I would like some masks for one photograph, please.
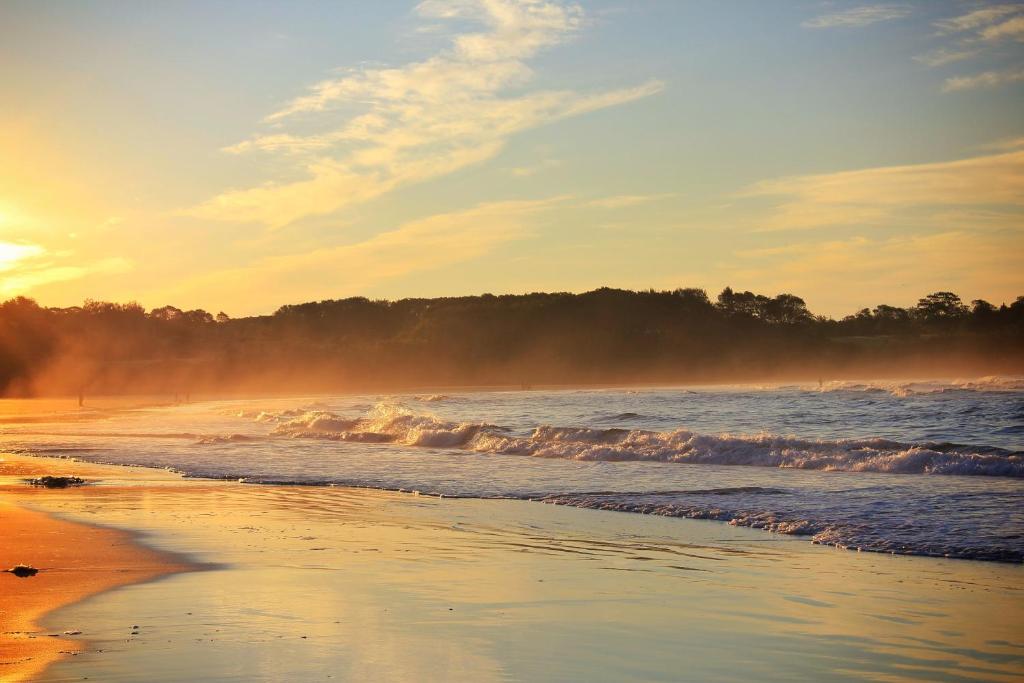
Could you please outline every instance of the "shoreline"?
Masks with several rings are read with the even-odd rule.
[[[32,679],[61,659],[79,654],[89,648],[88,630],[80,625],[69,625],[60,631],[43,628],[47,617],[60,609],[121,587],[157,580],[173,574],[198,570],[202,567],[176,555],[149,548],[139,540],[140,534],[133,531],[63,519],[57,515],[36,510],[26,504],[36,492],[27,489],[24,494],[0,492],[0,524],[5,528],[0,550],[0,568],[8,569],[18,564],[26,564],[40,570],[35,576],[20,578],[8,572],[0,574],[0,680],[10,683]],[[84,463],[46,459],[34,464],[30,458],[5,455],[0,461],[0,477],[26,479],[46,474],[91,474],[96,471]]]
[[[1024,657],[1011,625],[1021,613],[1020,569],[994,563],[841,552],[764,531],[644,515],[624,515],[517,500],[439,499],[376,490],[335,487],[246,486],[229,481],[189,479],[160,470],[13,454],[0,460],[0,496],[68,534],[93,532],[119,545],[121,568],[137,565],[139,553],[157,559],[149,571],[47,607],[34,617],[38,637],[22,640],[47,650],[13,669],[0,669],[0,680],[67,681],[83,678],[114,681],[236,680],[243,670],[250,680],[319,680],[326,671],[348,672],[352,679],[442,680],[474,673],[478,680],[665,680],[684,652],[705,679],[734,680],[765,670],[794,674],[790,651],[803,658],[813,677],[835,672],[834,647],[845,647],[845,671],[892,675],[909,663],[934,673],[937,651],[960,673],[983,671],[993,680],[1010,680],[1024,670]],[[64,490],[32,489],[13,478],[43,473],[100,478],[98,485]],[[729,659],[728,643],[737,640],[759,655],[741,663]],[[43,635],[81,629],[81,640]],[[175,567],[166,561],[189,556],[197,561]],[[174,582],[156,581],[174,571],[187,572]],[[549,650],[551,639],[560,639],[567,652]],[[217,563],[227,571],[190,571]],[[614,648],[625,627],[634,634]],[[910,622],[916,624],[912,639],[903,633]],[[679,621],[680,610],[700,616]]]
[[[259,487],[291,487],[337,489],[388,493],[454,500],[477,500],[481,501],[508,500],[576,509],[582,509],[631,515],[654,516],[669,519],[706,522],[768,534],[844,552],[962,562],[971,562],[1024,567],[1024,560],[1015,557],[958,555],[914,550],[863,547],[826,539],[818,539],[814,533],[787,531],[756,523],[745,523],[724,517],[709,515],[667,514],[584,505],[540,498],[496,497],[444,494],[408,488],[393,488],[381,486],[293,481],[249,481],[240,477],[238,484]],[[23,478],[48,474],[80,474],[83,468],[93,468],[103,471],[119,470],[150,472],[157,476],[169,474],[173,480],[187,479],[194,482],[205,482],[215,485],[236,481],[232,479],[188,475],[177,470],[137,464],[124,464],[116,462],[79,460],[70,456],[58,456],[42,454],[6,453],[0,451],[0,482],[4,474],[4,458],[14,458],[26,462],[37,460],[44,462],[67,463],[69,467],[59,470],[55,467],[45,468]],[[912,474],[892,473],[868,473],[889,477],[917,476]],[[964,475],[985,480],[988,475]],[[724,467],[749,467],[745,465],[725,465]],[[835,474],[844,474],[845,470],[837,470]]]

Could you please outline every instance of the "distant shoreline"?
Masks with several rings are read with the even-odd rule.
[[[395,393],[401,395],[424,394],[539,391],[598,391],[608,389],[689,389],[734,387],[776,387],[802,386],[813,389],[820,381],[825,385],[837,382],[896,382],[903,383],[969,381],[995,377],[1024,380],[1024,374],[1015,369],[1004,372],[934,374],[916,375],[855,373],[817,378],[799,377],[689,382],[685,381],[650,382],[639,380],[635,382],[549,383],[524,385],[510,384],[438,384],[323,388],[290,391],[257,389],[217,392],[202,391],[190,394],[187,401],[180,395],[176,401],[173,395],[154,393],[99,393],[85,396],[85,407],[100,407],[105,409],[159,407],[213,400],[264,398],[284,398]],[[76,402],[78,397],[73,394],[57,393],[28,396],[0,395],[0,401],[59,401]],[[97,400],[104,405],[95,406]]]

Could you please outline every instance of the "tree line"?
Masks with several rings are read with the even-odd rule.
[[[603,288],[580,294],[550,293],[375,300],[359,297],[283,306],[271,315],[240,318],[166,306],[147,311],[138,304],[87,301],[81,306],[50,309],[22,296],[0,304],[0,393],[9,396],[91,393],[371,390],[436,385],[539,385],[544,384],[714,382],[925,374],[932,376],[1021,372],[1024,362],[1024,297],[998,306],[982,300],[965,303],[953,292],[930,293],[909,308],[881,305],[836,320],[811,313],[801,297],[789,293],[770,296],[725,288],[713,301],[702,288],[637,291]]]

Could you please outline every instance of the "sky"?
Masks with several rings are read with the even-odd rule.
[[[738,0],[445,0],[354,2],[0,0],[0,299],[27,295],[48,306],[74,306],[90,299],[223,311],[233,316],[270,313],[283,304],[353,296],[387,298],[588,290],[598,287],[736,289],[801,295],[814,312],[838,317],[881,303],[906,306],[937,289],[1003,304],[1024,293],[1024,3],[939,0],[888,3]]]

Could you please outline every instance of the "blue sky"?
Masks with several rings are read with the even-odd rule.
[[[347,3],[195,2],[8,2],[0,6],[0,286],[0,296],[30,295],[49,305],[71,305],[87,297],[257,313],[291,302],[356,295],[390,297],[624,287],[725,287],[802,294],[814,310],[835,315],[883,302],[906,305],[928,291],[947,289],[1000,302],[1024,293],[1018,262],[1024,245],[1024,4],[963,1],[897,3],[712,1],[573,2],[506,0]]]

